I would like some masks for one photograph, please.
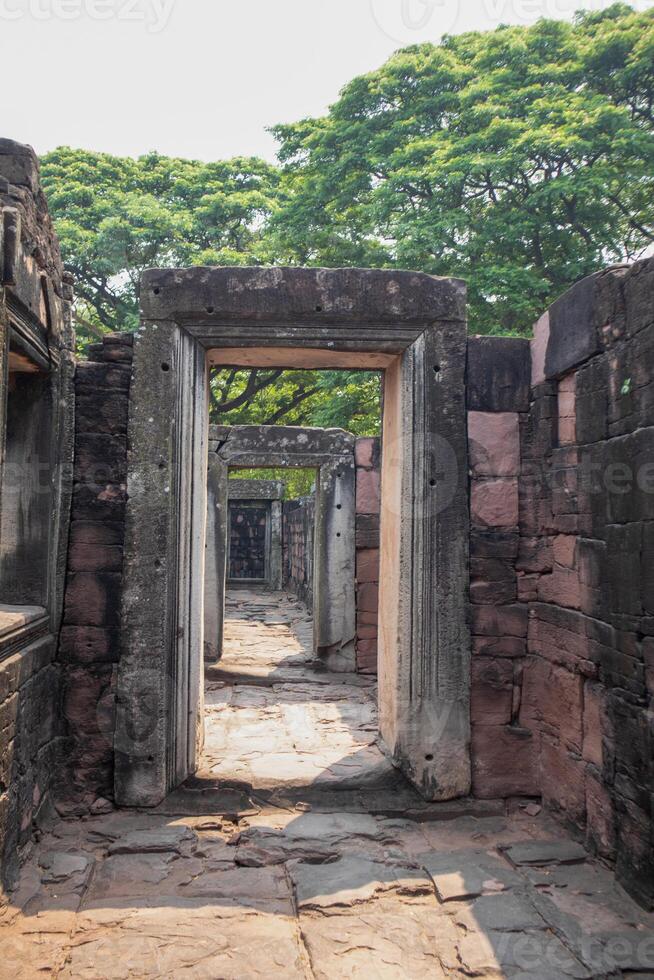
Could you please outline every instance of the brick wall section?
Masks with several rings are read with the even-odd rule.
[[[297,595],[311,612],[313,601],[313,533],[315,509],[315,497],[311,496],[283,503],[282,515],[283,567],[282,576],[284,588]]]
[[[127,421],[132,352],[131,335],[107,335],[101,344],[92,345],[88,361],[78,364],[75,383],[76,393],[75,472],[63,624],[60,635],[59,654],[62,676],[62,711],[68,742],[62,773],[61,808],[69,812],[82,812],[103,805],[99,800],[113,798],[113,750],[115,673],[120,654],[120,616],[126,485]]]
[[[482,798],[541,795],[532,734],[521,719],[522,683],[527,651],[528,610],[518,602],[519,494],[521,418],[529,406],[530,362],[528,341],[500,338],[471,338],[469,344],[468,387],[468,421],[471,511],[471,620],[473,649],[471,687],[473,794]]]
[[[357,670],[365,674],[377,674],[378,612],[380,543],[379,538],[381,479],[380,464],[380,442],[378,438],[363,437],[356,440],[355,449],[356,479],[356,588],[357,634],[356,640]]]
[[[531,406],[521,425],[522,461],[518,595],[529,614],[528,646],[519,719],[532,733],[544,801],[584,835],[589,847],[616,864],[621,881],[640,899],[651,905],[654,898],[652,697],[654,693],[654,324],[654,260],[614,269],[585,280],[564,295],[538,323],[532,348],[533,382]]]

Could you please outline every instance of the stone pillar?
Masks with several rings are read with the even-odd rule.
[[[228,468],[215,453],[210,453],[207,472],[207,514],[205,572],[204,659],[210,662],[218,662],[222,656],[223,644],[224,610],[227,552],[228,516]]]
[[[335,671],[354,671],[356,667],[355,644],[356,614],[354,580],[355,560],[355,468],[353,456],[333,459],[320,467],[317,487],[314,548],[314,649],[329,669]]]
[[[128,484],[122,617],[123,649],[118,671],[115,752],[115,792],[119,805],[155,806],[195,769],[202,728],[203,589],[206,506],[207,429],[208,419],[206,357],[201,347],[191,336],[171,321],[145,321],[135,339],[129,425]]]
[[[278,591],[282,589],[282,500],[271,500],[270,530],[269,575],[270,589]]]
[[[466,332],[464,323],[450,323],[427,329],[386,371],[382,474],[379,692],[380,734],[392,758],[428,799],[447,799],[467,794],[470,789],[470,643],[468,625],[468,485],[465,398]]]

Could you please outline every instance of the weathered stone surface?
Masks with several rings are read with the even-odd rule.
[[[356,504],[357,514],[378,514],[380,510],[381,493],[380,476],[379,471],[358,469],[356,479]]]
[[[382,892],[400,896],[428,895],[433,893],[433,886],[428,876],[421,870],[353,857],[322,865],[291,863],[290,871],[294,884],[297,903],[300,910],[350,906],[365,902]]]
[[[255,323],[263,317],[273,317],[282,309],[288,322],[310,318],[333,328],[339,320],[380,323],[391,322],[395,328],[399,320],[420,326],[442,318],[465,319],[465,289],[461,280],[441,279],[420,273],[378,270],[293,268],[197,268],[146,270],[141,291],[142,314],[149,319],[174,319],[183,321],[190,315],[211,321],[212,317],[225,319],[249,317]]]
[[[475,725],[473,729],[472,742],[473,774],[473,794],[483,799],[516,796],[537,796],[541,793],[536,753],[537,747],[530,731],[509,726]]]
[[[318,979],[378,977],[382,980],[395,980],[399,977],[428,977],[438,980],[448,975],[443,969],[442,960],[454,961],[456,935],[454,927],[447,916],[439,915],[435,909],[417,905],[412,907],[410,916],[405,914],[406,906],[386,904],[381,908],[367,909],[363,915],[344,912],[334,916],[302,914],[301,919],[302,936],[310,957],[312,974]]]
[[[472,412],[519,412],[528,410],[531,370],[530,341],[503,337],[470,337],[468,346],[467,408]]]
[[[468,431],[471,468],[474,476],[517,477],[520,471],[519,418],[517,412],[468,412]]]
[[[598,334],[597,285],[598,276],[594,275],[581,280],[554,303],[549,310],[549,325],[550,331],[545,362],[545,374],[548,379],[560,376],[600,351],[600,343]]]
[[[571,841],[544,841],[540,840],[514,844],[504,849],[510,861],[517,866],[525,865],[536,866],[570,864],[575,864],[586,860],[587,854],[582,846]]]
[[[518,481],[514,478],[492,478],[473,481],[471,493],[471,519],[474,526],[485,528],[508,528],[517,527],[519,511],[518,498]]]
[[[422,865],[430,875],[434,883],[439,901],[443,903],[467,900],[486,894],[493,894],[522,886],[522,879],[495,855],[484,851],[459,851],[448,854],[431,853],[420,859]]]

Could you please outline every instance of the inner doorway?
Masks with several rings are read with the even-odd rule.
[[[122,622],[124,647],[118,672],[115,792],[120,804],[154,805],[197,768],[200,741],[206,493],[208,366],[214,364],[377,369],[385,372],[380,601],[380,737],[392,761],[430,799],[448,799],[468,793],[470,785],[470,642],[467,621],[468,559],[468,474],[464,387],[466,360],[465,288],[461,282],[408,272],[366,270],[197,268],[147,271],[141,284],[142,325],[135,342],[133,380],[130,395],[128,497]]]

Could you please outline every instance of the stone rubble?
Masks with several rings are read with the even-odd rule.
[[[156,811],[113,811],[78,820],[56,820],[46,828],[8,906],[0,912],[0,979],[13,980],[53,977],[63,980],[128,980],[146,978],[333,980],[500,977],[546,980],[648,976],[654,974],[654,919],[631,901],[608,869],[592,859],[543,812],[534,814],[511,802],[503,809],[476,801],[418,807],[403,791],[375,744],[375,692],[368,680],[316,671],[310,653],[310,621],[299,604],[276,594],[258,598],[241,592],[229,596],[225,662],[207,670],[207,750],[199,777]],[[195,814],[184,808],[195,794]]]

